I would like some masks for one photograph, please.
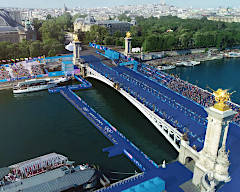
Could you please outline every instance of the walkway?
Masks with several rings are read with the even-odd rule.
[[[128,68],[120,66],[116,67],[110,67],[104,64],[96,57],[92,55],[82,57],[90,64],[90,67],[113,82],[119,83],[121,88],[147,107],[160,117],[165,120],[171,125],[177,129],[180,133],[188,132],[189,138],[192,145],[196,145],[198,150],[202,148],[204,139],[207,121],[206,120],[206,113],[203,108],[184,98],[172,91],[152,81],[143,75],[132,70]],[[196,112],[199,110],[200,114]]]
[[[56,88],[57,92],[59,91],[69,102],[91,122],[107,139],[113,143],[113,146],[103,149],[104,152],[109,152],[109,157],[123,154],[127,156],[143,173],[136,176],[131,177],[102,189],[96,191],[101,192],[119,192],[124,190],[129,191],[139,191],[138,188],[145,192],[151,192],[158,191],[161,189],[165,189],[170,192],[174,192],[176,191],[183,192],[178,186],[192,178],[192,173],[178,162],[172,163],[170,164],[164,169],[160,167],[147,156],[114,127],[102,117],[83,100],[71,90],[71,86],[62,87]],[[82,77],[77,77],[80,81],[84,81],[84,85],[87,81],[81,78]],[[180,172],[184,175],[180,177],[175,172]],[[53,90],[52,93],[56,93]]]
[[[68,88],[61,88],[60,92],[71,104],[89,120],[104,136],[114,144],[115,145],[104,149],[105,152],[109,152],[109,157],[119,155],[124,153],[141,171],[146,171],[158,168],[157,164],[151,160],[132,143],[124,136],[114,127],[108,122],[104,119],[96,112],[84,101],[72,91]]]

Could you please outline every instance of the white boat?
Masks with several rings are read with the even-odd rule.
[[[224,56],[227,57],[232,58],[236,58],[240,57],[240,53],[236,52],[228,52],[230,53],[225,53]]]
[[[38,79],[33,79],[31,80],[27,80],[23,82],[19,82],[18,84],[13,87],[13,92],[14,94],[18,94],[32,92],[44,90],[54,87],[58,84],[45,79],[41,79],[37,80]]]
[[[183,66],[184,64],[184,62],[182,62],[178,61],[177,63],[176,61],[176,66]]]
[[[190,62],[193,66],[201,64],[200,63],[200,61],[190,61]]]
[[[199,65],[200,63],[200,61],[187,61],[182,63],[184,64],[182,65],[189,67],[196,66],[194,65]]]
[[[161,65],[163,66],[158,66],[157,69],[162,70],[168,70],[176,68],[176,66],[174,65]]]
[[[187,61],[186,62],[182,62],[183,64],[183,66],[190,67],[194,66],[191,62]]]
[[[50,82],[58,84],[61,83],[69,81],[71,78],[67,77],[58,77],[60,78],[50,79]]]

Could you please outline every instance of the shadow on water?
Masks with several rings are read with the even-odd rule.
[[[10,90],[0,92],[0,120],[1,124],[0,129],[1,133],[0,146],[0,167],[6,166],[29,159],[52,152],[56,152],[68,156],[70,160],[74,160],[77,163],[87,163],[96,164],[105,169],[126,172],[133,172],[138,169],[123,155],[108,159],[108,153],[103,153],[102,149],[112,145],[107,139],[70,104],[59,94],[51,95],[46,91],[14,96]],[[159,164],[164,160],[171,161],[177,158],[177,153],[173,148],[151,123],[130,103],[114,90],[99,82],[94,80],[90,80],[93,85],[92,89],[77,92],[77,94],[112,124],[130,140],[151,158]]]

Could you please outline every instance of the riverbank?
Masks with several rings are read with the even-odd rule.
[[[175,66],[194,66],[199,64],[202,62],[214,60],[223,58],[223,53],[221,52],[216,52],[212,53],[200,53],[184,55],[170,56],[159,59],[148,61],[146,63],[155,67],[162,66],[162,65]]]

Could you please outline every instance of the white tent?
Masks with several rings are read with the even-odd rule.
[[[71,41],[69,44],[65,46],[65,50],[66,49],[69,51],[73,52],[74,48],[74,46]]]

